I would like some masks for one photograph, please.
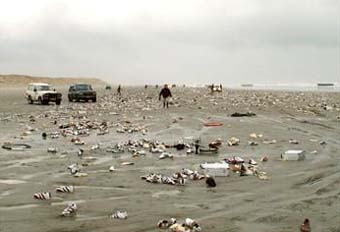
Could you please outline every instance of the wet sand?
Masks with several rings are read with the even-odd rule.
[[[210,94],[207,89],[173,88],[174,104],[167,110],[162,109],[158,97],[158,90],[152,87],[147,88],[123,88],[123,102],[112,92],[99,90],[98,103],[68,103],[66,99],[66,89],[62,90],[64,98],[61,107],[53,106],[28,105],[23,96],[24,89],[0,89],[0,145],[7,141],[30,144],[33,148],[22,151],[0,150],[0,231],[52,232],[57,231],[127,231],[161,231],[156,227],[158,220],[173,217],[184,219],[188,216],[198,221],[204,231],[284,232],[297,231],[304,218],[309,218],[313,231],[340,232],[340,143],[339,139],[340,125],[340,93],[226,90],[222,93]],[[234,172],[227,177],[216,177],[217,187],[209,190],[204,181],[190,181],[184,186],[174,186],[147,183],[139,177],[153,171],[169,175],[185,167],[202,172],[198,164],[209,161],[218,161],[234,155],[240,156],[246,160],[253,158],[259,163],[259,168],[268,173],[270,180],[264,181],[252,176],[241,177]],[[149,153],[144,157],[133,158],[130,153],[120,154],[107,153],[105,148],[118,143],[145,138],[172,144],[189,137],[200,138],[204,145],[221,137],[223,145],[217,155],[187,155],[182,151],[170,150],[175,156],[174,160],[169,159],[159,160],[158,155]],[[58,131],[58,124],[70,121],[69,116],[87,116],[92,119],[109,121],[109,134],[98,136],[94,130],[89,137],[81,137],[87,144],[80,147],[86,151],[84,155],[96,157],[96,161],[88,162],[77,157],[78,146],[70,142],[72,137],[42,140],[41,133]],[[140,133],[124,134],[117,133],[115,123],[128,120],[135,124],[146,126],[148,131],[145,136]],[[289,149],[302,149],[306,151],[306,161],[280,161],[280,154]],[[69,202],[76,202],[79,207],[77,217],[65,218],[58,216]],[[81,169],[89,176],[76,178],[69,173],[67,166],[73,163],[89,163]],[[40,191],[52,191],[52,201],[40,201],[32,198],[33,194]],[[130,217],[126,220],[115,220],[108,217],[116,210],[126,210]],[[76,189],[73,194],[61,194],[54,191],[59,185],[74,185]],[[253,111],[257,117],[230,118],[231,113]],[[258,146],[248,146],[249,133],[263,134],[263,138],[256,139]],[[240,138],[240,146],[231,147],[226,146],[227,139],[234,136]],[[203,123],[214,121],[223,123],[222,127],[204,127]],[[21,136],[27,125],[37,129],[29,135]],[[57,154],[47,153],[47,147],[58,147]],[[131,161],[135,163],[132,167],[119,165],[123,161]],[[91,151],[91,146],[100,142],[102,149]],[[264,144],[263,140],[277,140],[276,144]],[[270,161],[263,163],[259,161],[265,154]],[[288,139],[297,139],[299,144],[290,144]],[[113,172],[107,171],[113,164],[117,170]],[[35,122],[28,121],[30,114],[35,118]],[[327,145],[320,145],[320,141],[326,141]],[[180,117],[184,119],[173,122]]]

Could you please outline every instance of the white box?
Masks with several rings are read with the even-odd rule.
[[[224,177],[229,176],[229,164],[227,163],[205,163],[200,165],[201,168],[204,169],[204,173],[207,175],[215,177]]]
[[[289,150],[285,152],[286,153],[281,154],[281,158],[282,160],[291,161],[300,161],[305,159],[305,151],[301,150]]]

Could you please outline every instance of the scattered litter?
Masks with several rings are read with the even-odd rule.
[[[309,219],[305,219],[303,223],[304,224],[301,224],[300,228],[300,232],[311,232],[310,222]]]
[[[297,161],[304,160],[305,158],[305,151],[301,150],[289,150],[287,151],[282,154],[281,153],[281,158],[282,160],[291,161]]]
[[[78,172],[73,175],[75,177],[86,177],[89,175],[86,173],[82,173]]]
[[[290,139],[289,142],[291,144],[299,144],[299,141],[298,141],[294,139]]]
[[[117,211],[110,216],[111,218],[124,220],[128,218],[128,213],[125,211]]]
[[[3,149],[11,150],[20,151],[31,148],[31,146],[27,144],[19,144],[6,142],[6,144],[5,142],[2,146]]]
[[[53,154],[57,153],[57,148],[55,148],[51,147],[47,149],[47,152],[50,153],[55,153]]]
[[[132,162],[122,162],[121,165],[125,166],[130,165],[134,165],[134,163]]]
[[[227,142],[228,146],[238,146],[240,142],[240,139],[239,139],[235,137],[231,137]]]
[[[213,177],[207,177],[206,180],[207,187],[216,187],[216,183]]]
[[[207,123],[204,123],[204,126],[209,127],[216,127],[223,126],[223,123],[215,122],[211,122]]]
[[[34,198],[40,200],[50,200],[52,196],[50,192],[38,192],[34,194],[33,197]]]
[[[56,188],[56,192],[65,193],[73,193],[75,189],[74,186],[61,186]]]
[[[163,152],[165,153],[162,153],[159,157],[159,159],[164,159],[168,158],[173,159],[173,155],[169,153]]]
[[[61,215],[66,217],[70,216],[74,216],[75,215],[77,211],[77,207],[76,203],[71,203],[62,211]]]
[[[229,174],[229,164],[223,161],[222,162],[210,163],[204,163],[199,166],[203,169],[204,169],[206,175],[211,176],[228,176]]]
[[[232,114],[231,113],[231,117],[252,117],[256,116],[256,114],[251,112],[241,113],[236,112]]]
[[[177,222],[176,218],[170,218],[170,220],[164,219],[160,220],[157,224],[157,227],[161,229],[167,229],[171,226]]]

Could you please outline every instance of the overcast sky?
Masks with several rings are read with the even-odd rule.
[[[75,76],[98,77],[114,83],[132,84],[159,83],[222,83],[227,84],[256,83],[295,83],[340,82],[340,51],[339,44],[340,0],[116,0],[91,0],[0,0],[0,74],[13,73],[46,76]]]

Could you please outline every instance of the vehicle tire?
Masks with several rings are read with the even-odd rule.
[[[28,96],[28,104],[33,104],[33,101],[31,96]]]
[[[60,105],[61,104],[61,100],[57,100],[56,103],[56,105]]]
[[[68,98],[69,102],[73,102],[73,100],[71,96],[68,96]]]
[[[98,99],[94,98],[93,97],[92,102],[96,102],[97,100]]]

